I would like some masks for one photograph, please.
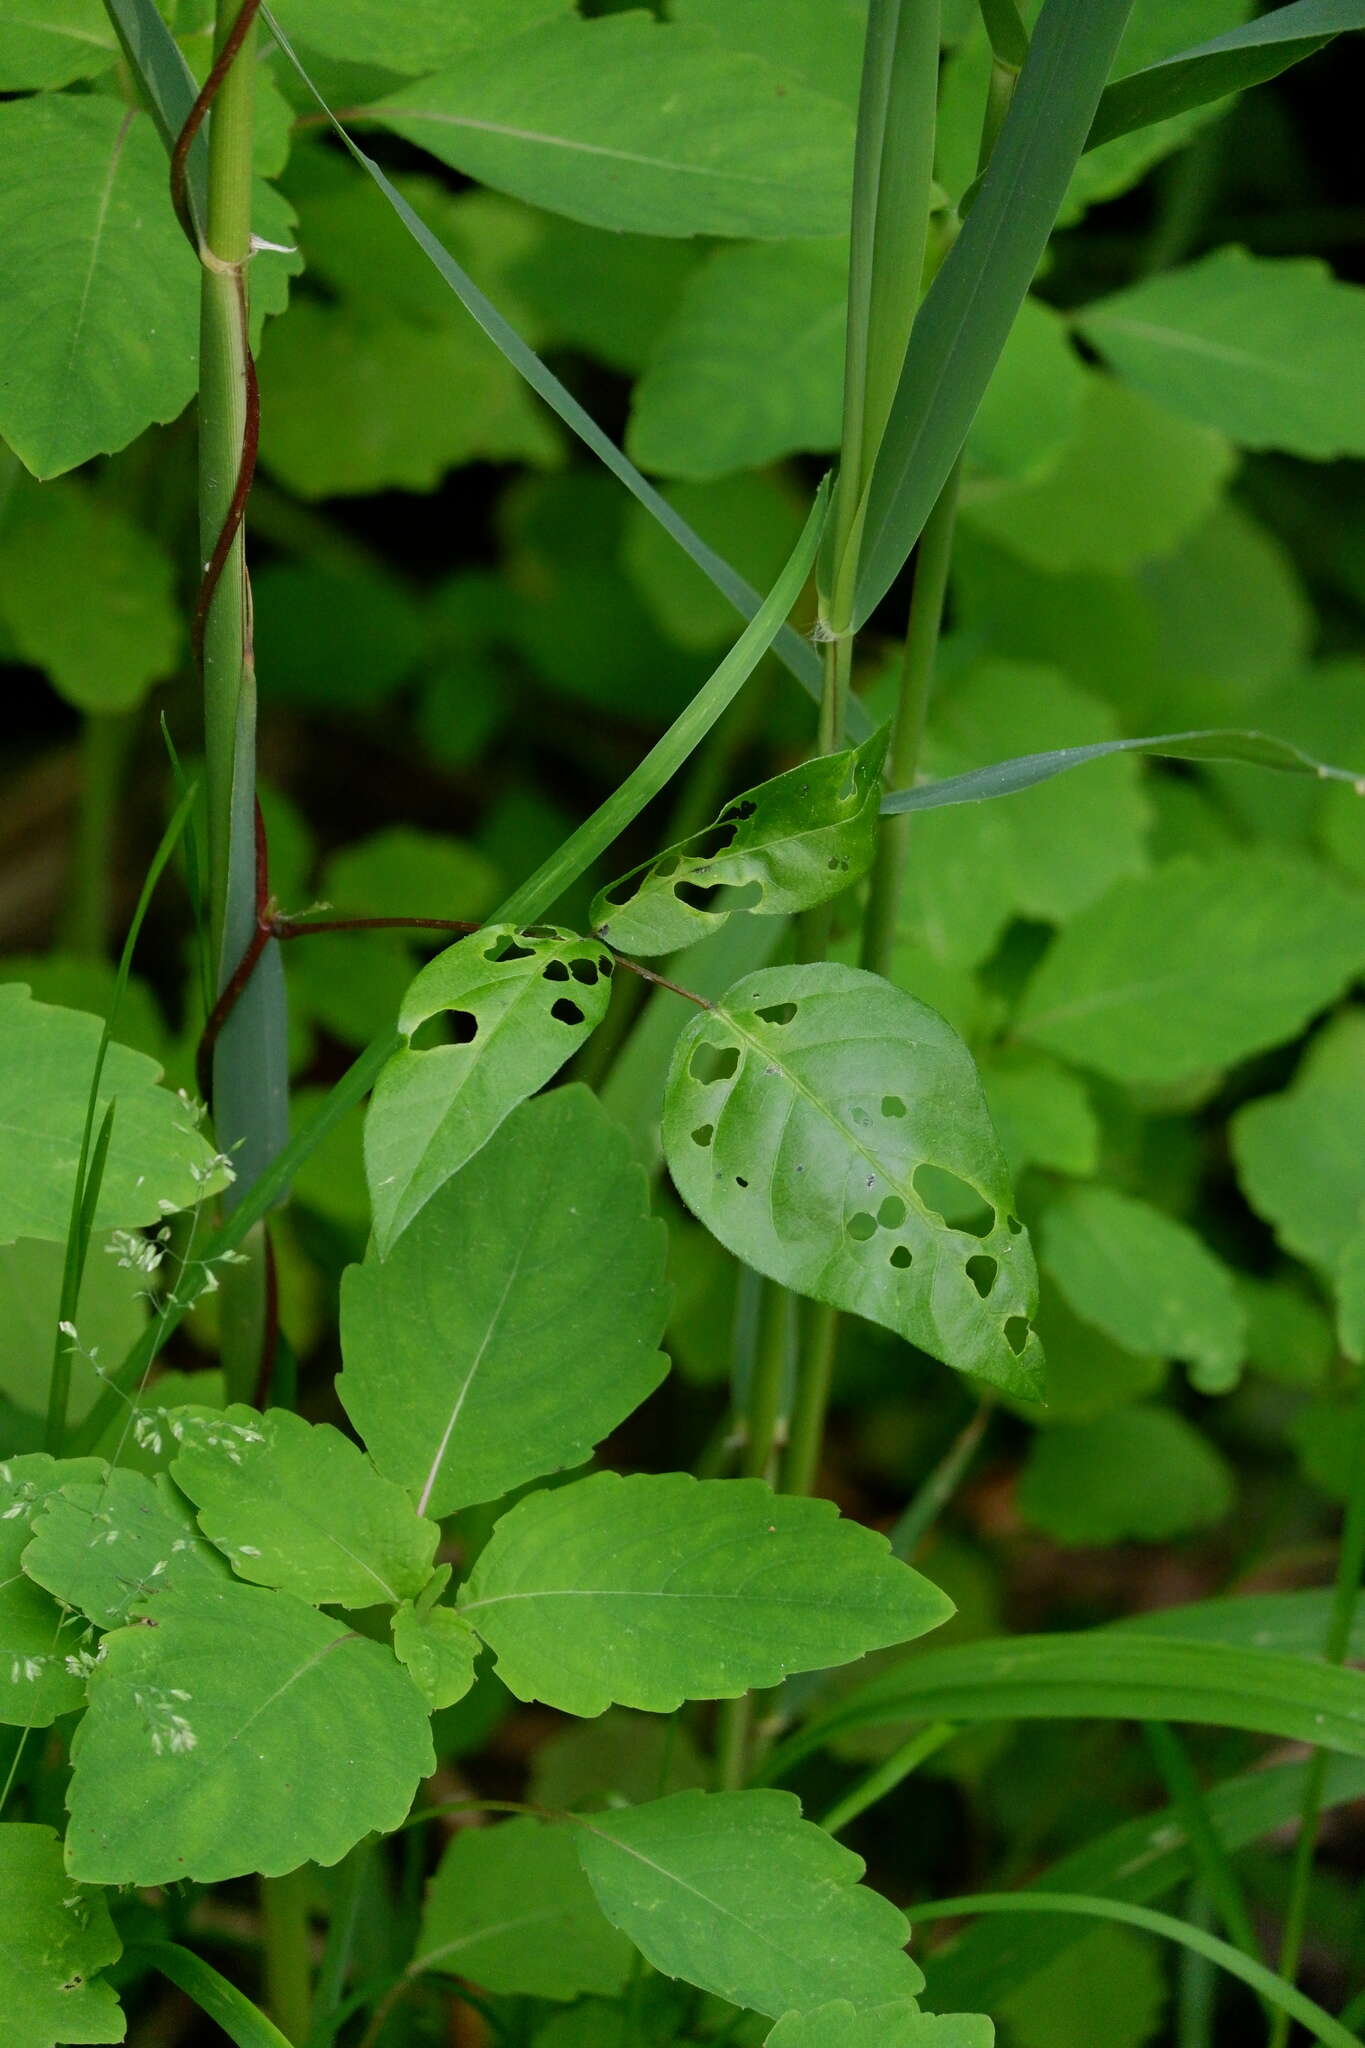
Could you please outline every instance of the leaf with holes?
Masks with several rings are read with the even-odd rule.
[[[1030,1322],[1036,1308],[1036,1273],[1028,1239],[1014,1214],[1009,1178],[970,1055],[956,1033],[932,1010],[873,974],[828,964],[760,970],[739,982],[681,1033],[667,1086],[662,1134],[670,1170],[682,1198],[728,1249],[759,1271],[795,1290],[888,1327],[956,1369],[974,1373],[1015,1394],[1036,1399],[1042,1393],[1042,1355]]]
[[[884,729],[855,749],[817,758],[745,792],[729,803],[710,827],[637,868],[595,897],[590,916],[599,935],[623,952],[649,955],[680,949],[717,930],[736,909],[783,916],[825,902],[858,880],[870,865],[876,846],[881,769],[888,737]]]
[[[994,2031],[991,2019],[975,2014],[938,2015],[920,2012],[913,2002],[858,2010],[843,2000],[808,2013],[788,2015],[768,2036],[766,2048],[993,2048]]]
[[[667,1309],[665,1228],[649,1215],[648,1184],[625,1135],[589,1091],[573,1083],[514,1109],[488,1146],[434,1196],[383,1261],[372,1252],[343,1276],[340,1399],[382,1472],[408,1489],[420,1512],[441,1517],[587,1459],[595,1445],[648,1397],[668,1368],[658,1348]]]
[[[152,1478],[140,1472],[114,1468],[95,1481],[68,1482],[49,1495],[33,1523],[33,1536],[22,1558],[25,1576],[104,1629],[122,1626],[135,1605],[174,1591],[192,1598],[196,1587],[221,1583],[230,1576],[222,1557],[200,1536],[189,1504],[163,1474]]]
[[[616,1704],[669,1713],[687,1699],[735,1697],[748,1689],[776,1684],[791,1672],[828,1668],[924,1633],[948,1619],[952,1604],[931,1583],[891,1556],[884,1537],[839,1516],[831,1502],[775,1496],[761,1480],[696,1480],[687,1474],[621,1476],[605,1471],[574,1483],[528,1495],[502,1518],[460,1596],[459,1609],[497,1654],[499,1676],[517,1696],[589,1718]]]
[[[6,1901],[5,1925],[0,1933],[0,2008],[5,2012],[7,2048],[54,2048],[54,2044],[120,2043],[127,2024],[114,1990],[95,1974],[119,1958],[122,1946],[102,1894],[74,1886],[64,1870],[61,1842],[51,1827],[10,1822],[0,1828],[0,1894]]]
[[[452,1608],[439,1606],[424,1611],[409,1601],[398,1608],[390,1620],[394,1652],[433,1711],[452,1706],[467,1693],[473,1683],[480,1642],[473,1629]]]
[[[286,1593],[228,1582],[207,1596],[199,1587],[192,1602],[175,1594],[158,1603],[150,1625],[132,1625],[109,1635],[90,1683],[90,1704],[73,1740],[67,1866],[82,1881],[146,1886],[187,1878],[210,1882],[254,1872],[276,1876],[309,1861],[332,1865],[366,1833],[398,1827],[421,1779],[435,1768],[424,1702],[390,1651]]]
[[[403,1489],[380,1474],[357,1446],[328,1424],[312,1424],[281,1408],[261,1414],[246,1405],[235,1405],[185,1430],[171,1476],[196,1505],[200,1527],[244,1579],[290,1592],[311,1603],[363,1608],[386,1601],[395,1605],[423,1590],[431,1574],[438,1529],[415,1513]]]
[[[752,1790],[709,1794],[689,1791],[650,1804],[593,1817],[579,1824],[579,1857],[604,1911],[657,1970],[772,2017],[820,2008],[834,1995],[873,2005],[912,1997],[923,1986],[921,1972],[903,1951],[909,1932],[903,1915],[886,1900],[859,1885],[863,1861],[802,1817],[799,1801],[786,1792]]]
[[[85,1674],[78,1651],[94,1649],[89,1630],[70,1621],[50,1594],[25,1576],[20,1562],[30,1539],[31,1526],[46,1499],[67,1481],[99,1480],[106,1468],[96,1459],[57,1461],[42,1452],[0,1462],[0,1725],[41,1728],[83,1704]]]
[[[419,973],[406,993],[397,1024],[409,1043],[388,1060],[376,1084],[366,1121],[365,1156],[377,1248],[384,1257],[431,1197],[486,1143],[513,1107],[547,1083],[605,1015],[613,963],[599,943],[549,925],[518,927],[490,926],[449,948]],[[421,1027],[442,1016],[452,1042],[419,1049],[411,1042]]]

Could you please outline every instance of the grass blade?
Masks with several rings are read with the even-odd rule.
[[[180,50],[152,0],[105,0],[105,6],[130,70],[142,88],[148,110],[169,155],[200,90]],[[202,125],[190,148],[187,161],[186,195],[193,224],[202,240],[208,211],[208,134]]]
[[[130,1946],[125,1952],[125,1961],[155,1969],[189,1997],[200,2010],[220,2028],[236,2048],[290,2048],[285,2036],[247,1997],[194,1952],[175,1943],[151,1941]]]

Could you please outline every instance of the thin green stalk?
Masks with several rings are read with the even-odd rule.
[[[1342,1665],[1348,1652],[1365,1563],[1365,1371],[1357,1388],[1350,1481],[1331,1609],[1323,1655],[1328,1664]],[[1306,1929],[1321,1803],[1328,1758],[1321,1748],[1315,1752],[1307,1778],[1292,1868],[1289,1898],[1279,1957],[1279,1975],[1292,1984],[1297,1980]],[[1289,2016],[1281,2008],[1272,2024],[1268,2037],[1270,2048],[1285,2048],[1289,2035]]]
[[[986,1432],[994,1407],[993,1396],[984,1395],[972,1416],[920,1487],[891,1531],[890,1544],[895,1555],[905,1560],[912,1558],[920,1543],[960,1484]]]
[[[772,1479],[783,1432],[790,1374],[793,1298],[788,1290],[770,1282],[763,1285],[757,1347],[748,1389],[746,1437],[741,1460],[742,1476]]]
[[[836,1835],[869,1808],[899,1786],[920,1764],[942,1747],[958,1732],[956,1724],[938,1720],[919,1730],[831,1807],[819,1823],[830,1835]]]
[[[1251,1920],[1234,1868],[1210,1819],[1205,1798],[1183,1742],[1168,1724],[1161,1722],[1144,1723],[1144,1734],[1189,1842],[1201,1891],[1217,1912],[1229,1939],[1247,1954],[1257,1958],[1259,1950]]]
[[[1177,1967],[1176,2025],[1176,2048],[1212,2048],[1216,2018],[1217,1975],[1215,1965],[1206,1957],[1186,1949],[1181,1955]],[[1206,1932],[1212,1932],[1214,1915],[1212,1905],[1202,1886],[1196,1882],[1187,1890],[1185,1918],[1189,1924]]]
[[[340,2015],[352,1959],[361,1905],[373,1855],[373,1842],[361,1841],[341,1865],[323,1957],[317,1974],[307,2048],[331,2048],[341,2022]]]
[[[119,796],[136,722],[136,714],[88,714],[84,721],[80,747],[81,788],[65,929],[66,942],[72,951],[85,959],[102,960],[107,956],[111,918],[112,885]]]
[[[307,1865],[289,1874],[261,1880],[260,1890],[263,1909],[266,2007],[286,2038],[300,2048],[308,2041],[311,2029],[311,1987],[309,1910],[310,1874]]]

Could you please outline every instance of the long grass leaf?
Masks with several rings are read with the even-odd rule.
[[[194,1952],[176,1943],[149,1941],[131,1946],[124,1954],[129,1963],[153,1968],[184,1992],[202,2012],[220,2028],[236,2048],[290,2048],[285,2036],[246,1996]]]
[[[152,0],[105,0],[105,6],[130,70],[142,89],[147,108],[167,151],[171,151],[200,90],[183,55]],[[202,239],[208,211],[208,134],[203,125],[191,144],[187,161],[186,195],[193,224]]]

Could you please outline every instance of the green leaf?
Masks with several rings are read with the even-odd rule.
[[[869,973],[828,964],[757,970],[689,1024],[678,1039],[667,1086],[663,1130],[669,1169],[684,1201],[730,1251],[774,1280],[888,1327],[951,1365],[1026,1396],[1041,1393],[1041,1352],[1028,1324],[1037,1303],[1031,1249],[1012,1211],[1012,1191],[969,1053],[949,1026],[916,1000]]]
[[[799,452],[832,450],[839,443],[848,261],[847,241],[836,240],[744,245],[716,250],[689,278],[672,319],[657,338],[643,375],[634,387],[627,445],[634,460],[647,470],[673,477],[707,480]]]
[[[586,1992],[610,1995],[623,1989],[632,1956],[628,1941],[606,1922],[581,1867],[572,1829],[520,1816],[490,1828],[461,1830],[450,1842],[428,1890],[412,1970],[449,1972],[495,1993],[568,2000]]]
[[[982,2015],[935,2015],[920,2012],[910,2003],[858,2010],[843,2000],[807,2013],[789,2015],[768,2035],[767,2048],[992,2048],[995,2038],[992,2022]]]
[[[1130,10],[1132,0],[1046,0],[1019,83],[977,198],[958,240],[940,269],[914,323],[888,425],[867,489],[852,624],[863,624],[899,573],[953,468],[1047,242]]]
[[[1065,321],[1041,300],[1030,296],[1024,299],[971,426],[966,445],[969,469],[993,479],[1024,481],[1054,469],[1079,430],[1089,381],[1071,343]]]
[[[384,1600],[396,1605],[420,1592],[430,1577],[438,1530],[415,1514],[402,1488],[380,1475],[358,1447],[328,1424],[311,1424],[283,1408],[261,1414],[246,1405],[234,1405],[184,1434],[171,1476],[195,1504],[201,1528],[241,1578],[297,1595],[313,1604],[363,1608]]]
[[[110,1634],[90,1684],[90,1703],[74,1744],[67,1857],[73,1875],[92,1882],[156,1885],[186,1878],[209,1883],[251,1872],[277,1876],[309,1861],[330,1866],[370,1830],[390,1831],[404,1818],[419,1781],[435,1767],[425,1708],[415,1687],[384,1646],[363,1639],[287,1594],[229,1582],[208,1598],[201,1587],[192,1604],[174,1596],[157,1603],[154,1628],[135,1625]]]
[[[697,267],[699,253],[692,243],[594,229],[561,216],[526,214],[535,225],[534,241],[508,261],[504,274],[511,289],[555,342],[586,353],[613,368],[633,375],[643,371],[679,308],[685,285]]]
[[[866,0],[748,0],[738,9],[727,0],[672,0],[669,12],[674,20],[710,31],[731,48],[747,51],[853,109],[857,106],[866,17]]]
[[[777,2017],[826,2005],[832,1991],[862,2005],[902,2000],[921,1988],[922,1975],[902,1950],[909,1933],[904,1918],[888,1901],[858,1886],[863,1862],[802,1817],[799,1802],[790,1795],[759,1790],[709,1794],[693,1791],[580,1822],[579,1854],[600,1905],[655,1968],[732,2002]]]
[[[680,949],[718,929],[737,908],[765,915],[784,915],[815,906],[841,893],[866,872],[875,853],[881,768],[888,740],[884,728],[857,749],[821,756],[740,794],[727,804],[712,825],[637,868],[595,896],[590,915],[597,934],[621,952],[650,955]]]
[[[1365,7],[1360,0],[1293,0],[1293,4],[1271,8],[1249,23],[1114,81],[1102,94],[1086,146],[1093,149],[1107,140],[1266,81],[1319,49],[1336,34],[1365,27]]]
[[[1181,1415],[1163,1408],[1137,1406],[1116,1409],[1090,1422],[1040,1431],[1033,1439],[1019,1485],[1018,1506],[1025,1519],[1065,1544],[1111,1544],[1131,1539],[1159,1543],[1220,1522],[1230,1512],[1235,1498],[1231,1468],[1207,1440]]]
[[[1241,1187],[1253,1208],[1272,1226],[1285,1249],[1329,1275],[1350,1244],[1365,1195],[1365,1013],[1348,1009],[1313,1041],[1289,1089],[1247,1104],[1231,1120],[1231,1143]]]
[[[54,477],[95,455],[120,449],[152,421],[167,421],[179,415],[196,388],[198,267],[170,207],[164,157],[150,122],[101,94],[19,99],[0,106],[0,159],[8,173],[0,184],[0,236],[10,282],[0,314],[0,344],[8,369],[0,399],[0,432],[35,476]]]
[[[6,1130],[6,1172],[0,1186],[0,1240],[26,1237],[65,1242],[91,1077],[103,1026],[95,1016],[33,1002],[21,984],[0,984],[0,1125]],[[97,1120],[115,1102],[113,1135],[94,1218],[95,1230],[160,1223],[167,1211],[186,1208],[221,1190],[230,1180],[195,1127],[190,1110],[170,1091],[157,1086],[161,1068],[145,1056],[113,1043],[106,1059],[96,1109]]]
[[[776,1496],[759,1480],[697,1481],[683,1473],[626,1477],[605,1472],[524,1498],[502,1518],[461,1594],[459,1608],[497,1654],[499,1675],[514,1693],[589,1718],[614,1703],[670,1713],[686,1699],[732,1697],[800,1670],[827,1668],[927,1631],[948,1618],[950,1603],[931,1584],[890,1556],[885,1538],[840,1517],[830,1502]]]
[[[611,1709],[596,1719],[573,1722],[537,1748],[532,1759],[531,1797],[538,1805],[564,1810],[640,1804],[676,1791],[705,1788],[711,1769],[698,1753],[680,1717],[667,1718]]]
[[[1355,1226],[1342,1248],[1336,1266],[1336,1284],[1339,1337],[1342,1351],[1357,1364],[1365,1363],[1365,1216],[1358,1216]]]
[[[0,90],[11,92],[60,88],[78,79],[97,76],[114,64],[119,48],[101,0],[42,0],[27,18],[0,20]]]
[[[411,75],[434,71],[514,38],[572,10],[573,0],[406,0],[399,16],[379,0],[287,0],[287,26],[310,50],[355,64],[368,64]]]
[[[1117,1189],[1099,1186],[1066,1190],[1048,1208],[1042,1226],[1039,1257],[1077,1315],[1101,1329],[1127,1350],[1185,1361],[1200,1393],[1225,1393],[1236,1383],[1246,1352],[1246,1318],[1230,1272],[1188,1225]]]
[[[173,601],[171,564],[162,547],[125,515],[116,503],[70,481],[20,489],[9,497],[0,526],[0,609],[19,656],[45,671],[59,693],[80,710],[103,713],[127,710],[139,702],[150,685],[172,674],[181,657],[181,623]],[[74,579],[83,594],[79,606],[67,602]]]
[[[270,701],[300,704],[313,711],[365,710],[385,701],[417,669],[424,652],[423,620],[414,599],[390,577],[320,564],[276,561],[253,577],[255,652],[263,690]],[[275,884],[278,859],[275,830],[270,831],[271,879]],[[396,827],[377,840],[408,839],[410,828]],[[410,837],[438,843],[436,836],[410,832]]]
[[[1057,462],[1040,478],[1007,490],[992,482],[962,490],[962,520],[1032,565],[1047,571],[1092,570],[1122,575],[1153,557],[1168,554],[1208,516],[1234,465],[1233,449],[1220,434],[1171,415],[1140,393],[1093,372],[1087,378],[1078,434],[1063,450]]]
[[[290,2048],[285,2038],[265,2015],[240,1990],[194,1952],[178,1944],[146,1940],[129,1947],[128,1958],[131,1964],[151,1966],[180,1990],[225,2033],[235,2048]]]
[[[1099,1330],[1073,1315],[1060,1291],[1046,1288],[1037,1325],[1047,1360],[1047,1407],[1024,1410],[1026,1420],[1040,1427],[1088,1422],[1112,1409],[1157,1392],[1166,1376],[1166,1362],[1153,1356],[1139,1357],[1115,1344]]]
[[[769,588],[780,574],[801,534],[802,512],[787,483],[773,472],[744,472],[707,482],[670,483],[664,494],[667,504],[720,552],[741,567],[757,587]],[[616,557],[660,630],[680,648],[713,651],[733,640],[733,610],[722,593],[671,543],[668,533],[640,506],[627,508]],[[633,706],[639,702],[638,672],[624,695]]]
[[[104,1629],[123,1626],[134,1607],[175,1592],[192,1601],[201,1589],[210,1594],[229,1577],[222,1558],[199,1534],[191,1508],[167,1478],[112,1468],[97,1481],[67,1482],[48,1496],[32,1524],[33,1535],[21,1561],[26,1576]]]
[[[408,1489],[421,1511],[440,1518],[469,1503],[497,1498],[530,1480],[577,1464],[655,1389],[667,1368],[658,1346],[666,1316],[666,1231],[649,1215],[646,1175],[633,1161],[628,1140],[588,1090],[574,1084],[522,1105],[509,1116],[490,1144],[432,1198],[382,1261],[373,1252],[343,1277],[340,1399],[382,1471]]]
[[[1081,1078],[1052,1060],[1018,1047],[997,1052],[982,1069],[982,1082],[1012,1177],[1017,1179],[1027,1165],[1038,1165],[1057,1172],[1086,1177],[1098,1171],[1100,1128],[1088,1091]],[[1056,1391],[1049,1385],[1050,1401]]]
[[[77,1652],[85,1648],[89,1632],[71,1624],[49,1594],[23,1575],[20,1560],[29,1541],[32,1521],[46,1499],[65,1482],[99,1479],[105,1470],[101,1462],[90,1459],[56,1461],[44,1453],[33,1453],[0,1462],[0,1725],[40,1728],[83,1704],[86,1672]]]
[[[40,1413],[45,1406],[60,1308],[65,1248],[54,1242],[22,1240],[0,1247],[0,1327],[5,1333],[0,1352],[0,1392],[31,1411]],[[72,1345],[72,1388],[67,1412],[76,1420],[87,1412],[99,1389],[90,1360],[100,1364],[118,1361],[147,1325],[146,1276],[103,1255],[87,1262],[75,1318],[79,1341]]]
[[[397,824],[348,844],[326,860],[321,877],[322,894],[338,917],[477,918],[492,909],[503,884],[498,868],[473,845],[443,834]]]
[[[54,2044],[119,2043],[125,2038],[126,2021],[113,1988],[97,1978],[98,1971],[117,1961],[123,1950],[103,1895],[72,1884],[63,1867],[61,1840],[50,1827],[10,1822],[0,1827],[0,1891],[8,1905],[0,1940],[0,2001],[6,2014],[8,2048],[54,2048]]]
[[[481,182],[590,224],[647,234],[781,237],[835,235],[846,225],[853,131],[846,110],[700,32],[633,13],[595,21],[557,21],[386,97],[369,110],[395,132]]]
[[[1144,878],[1121,882],[1059,934],[1026,990],[1017,1023],[1021,1036],[1122,1082],[1166,1084],[1220,1068],[1290,1038],[1358,973],[1365,958],[1365,903],[1301,857],[1249,849],[1214,860],[1177,859]]]
[[[406,1602],[391,1617],[392,1647],[430,1708],[437,1711],[453,1705],[468,1692],[473,1683],[480,1642],[474,1631],[452,1608],[437,1606],[424,1612]]]
[[[1225,434],[1244,447],[1278,449],[1316,459],[1365,454],[1365,424],[1354,398],[1354,377],[1365,343],[1365,288],[1335,280],[1325,264],[1311,259],[1262,259],[1237,248],[1223,248],[1184,268],[1164,272],[1083,310],[1077,319],[1081,331],[1121,376],[1172,411]]]
[[[549,1081],[605,1014],[613,965],[599,943],[550,926],[492,925],[451,947],[420,972],[407,991],[397,1024],[408,1044],[389,1059],[375,1087],[365,1126],[365,1158],[374,1211],[375,1241],[383,1257],[430,1198],[485,1144],[510,1110]],[[419,1051],[411,1042],[419,1028],[447,1012],[456,1041]]]

